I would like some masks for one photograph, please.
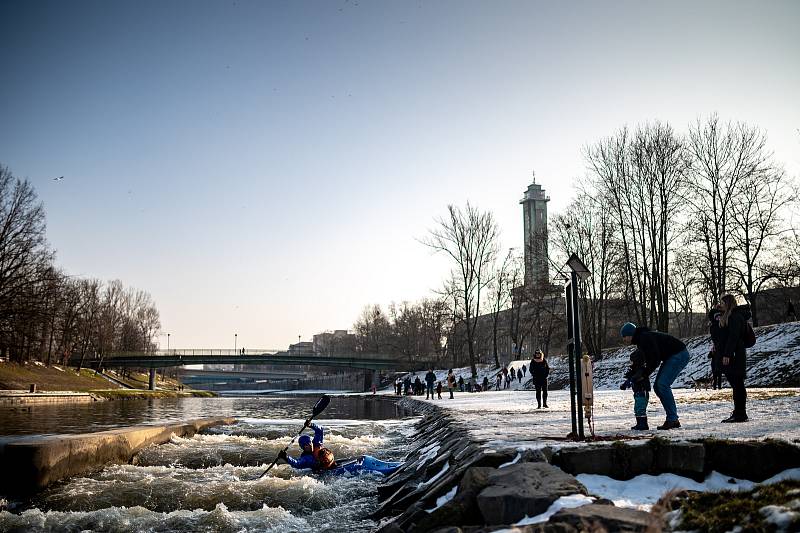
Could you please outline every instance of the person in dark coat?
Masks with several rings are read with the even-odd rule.
[[[484,376],[484,378],[482,384],[482,391],[488,391],[489,389],[489,381],[488,376]]]
[[[656,428],[660,430],[667,430],[681,427],[671,386],[688,363],[689,359],[689,353],[682,341],[665,333],[650,330],[646,327],[639,327],[629,322],[622,326],[620,333],[625,343],[636,345],[645,357],[645,370],[644,375],[648,377],[660,365],[653,387],[666,413],[666,421]]]
[[[722,313],[718,304],[708,313],[709,325],[709,331],[712,341],[712,346],[708,356],[711,364],[712,380],[712,389],[722,389],[722,376],[721,353],[720,344],[722,341],[721,332],[719,324],[719,316]]]
[[[460,392],[464,392],[464,381],[463,376],[459,376],[458,383],[459,388]]]
[[[544,408],[549,408],[547,404],[547,379],[549,375],[549,366],[541,350],[535,350],[534,357],[531,361],[529,367],[530,374],[536,391],[537,409],[542,409],[542,399]]]
[[[620,386],[621,390],[626,390],[629,386],[632,390],[634,399],[634,414],[637,422],[635,426],[631,427],[632,430],[649,430],[647,415],[647,408],[649,401],[649,393],[651,389],[649,378],[644,375],[646,364],[644,354],[636,348],[630,356],[631,365],[625,376],[626,380]]]
[[[736,299],[732,294],[726,294],[720,298],[719,314],[715,316],[718,326],[718,346],[720,353],[721,369],[731,386],[733,394],[734,409],[730,417],[722,421],[726,423],[744,422],[748,420],[746,409],[746,390],[744,382],[746,375],[746,350],[743,337],[746,325],[751,316],[749,306],[737,306]]]
[[[430,368],[428,372],[427,372],[425,376],[425,380],[427,385],[426,395],[426,399],[430,398],[430,399],[434,400],[434,386],[436,382],[436,376],[433,371],[433,368]]]
[[[525,364],[523,364],[521,368],[522,373],[523,377],[527,374],[526,373],[527,368]]]
[[[501,390],[502,380],[502,373],[500,372],[499,371],[495,378],[496,380],[496,390],[499,391]]]

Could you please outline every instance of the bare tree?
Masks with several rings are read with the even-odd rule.
[[[679,214],[687,181],[687,157],[682,143],[668,124],[656,122],[639,126],[632,135],[625,127],[614,136],[585,149],[585,157],[597,197],[601,199],[611,216],[620,252],[620,259],[626,287],[625,296],[638,323],[656,327],[663,331],[669,330],[669,263],[678,233]]]
[[[498,338],[500,325],[501,311],[505,310],[509,305],[511,301],[511,282],[518,277],[518,273],[511,272],[519,264],[519,260],[515,261],[513,254],[513,249],[510,249],[494,273],[491,281],[489,285],[489,298],[488,300],[490,312],[492,319],[492,349],[496,369],[501,367],[498,355]]]
[[[778,238],[789,230],[783,223],[782,213],[794,198],[793,192],[782,169],[774,169],[765,165],[765,168],[751,173],[743,179],[737,195],[737,200],[732,204],[733,226],[732,242],[737,252],[731,268],[750,302],[754,325],[759,325],[757,294],[766,283],[776,277],[769,264],[769,251],[775,248]]]
[[[481,212],[468,203],[463,211],[452,205],[448,206],[448,218],[437,220],[438,226],[430,231],[429,237],[422,242],[438,252],[442,252],[451,258],[453,265],[453,278],[456,284],[455,297],[456,307],[463,311],[469,358],[473,379],[477,379],[477,372],[475,356],[475,340],[478,321],[481,310],[483,291],[491,279],[491,269],[496,257],[498,245],[498,227],[491,212]]]
[[[612,294],[612,271],[619,258],[617,252],[619,248],[615,239],[615,229],[608,206],[603,203],[603,197],[596,198],[586,193],[581,193],[568,207],[564,213],[554,217],[552,226],[555,247],[565,258],[576,252],[592,272],[592,277],[578,285],[579,296],[583,301],[581,308],[583,314],[582,321],[586,334],[585,342],[588,352],[594,356],[598,356],[605,345],[606,332],[608,328],[608,302]]]
[[[761,131],[743,123],[721,124],[718,115],[713,114],[704,121],[699,119],[689,128],[688,145],[690,155],[691,187],[687,198],[691,206],[690,219],[693,227],[694,241],[701,248],[698,257],[701,271],[705,277],[709,296],[715,299],[725,292],[734,288],[728,280],[735,246],[735,206],[740,200],[739,195],[748,181],[761,174],[768,172],[770,155],[766,149],[766,137]]]

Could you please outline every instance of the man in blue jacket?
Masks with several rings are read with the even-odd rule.
[[[333,454],[329,449],[323,447],[324,429],[316,424],[307,419],[305,426],[314,429],[314,439],[307,435],[301,435],[298,441],[299,446],[303,451],[297,459],[288,456],[284,449],[280,453],[278,457],[294,468],[299,469],[326,470],[335,466],[335,462]]]
[[[620,332],[624,342],[629,345],[636,345],[645,358],[645,367],[643,375],[649,379],[649,375],[660,365],[653,387],[666,413],[666,421],[656,429],[663,430],[681,428],[677,412],[677,408],[671,388],[672,384],[680,373],[688,364],[689,354],[684,343],[680,340],[668,334],[650,330],[646,327],[639,327],[629,322],[623,325]]]

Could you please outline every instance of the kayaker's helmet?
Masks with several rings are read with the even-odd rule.
[[[328,469],[334,466],[335,461],[333,453],[328,448],[322,448],[319,452],[317,457],[320,468],[324,469]]]
[[[301,449],[305,449],[306,446],[310,446],[312,444],[312,440],[310,436],[307,435],[303,435],[299,437],[298,443]]]

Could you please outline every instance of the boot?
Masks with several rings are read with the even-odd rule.
[[[549,408],[549,407],[545,401],[544,406],[544,408]]]
[[[541,409],[541,404],[539,404],[538,406],[537,404],[537,409]]]
[[[681,426],[680,422],[678,420],[672,421],[666,420],[662,425],[658,426],[657,427],[658,430],[666,430],[680,428]]]
[[[742,415],[735,413],[734,413],[728,418],[721,421],[724,423],[735,423],[746,422],[749,420],[747,415],[746,414]]]
[[[636,417],[637,422],[636,425],[631,427],[631,430],[649,430],[647,416],[641,417]]]

